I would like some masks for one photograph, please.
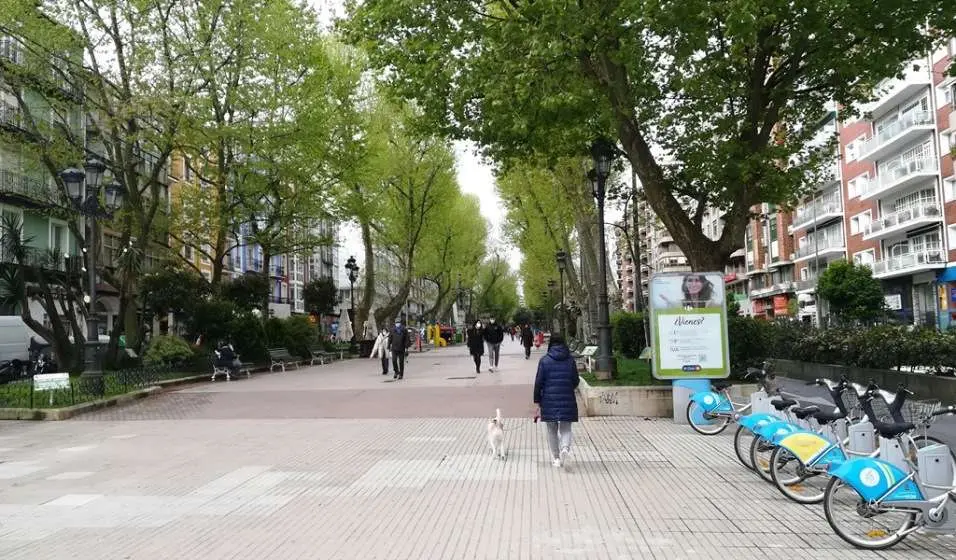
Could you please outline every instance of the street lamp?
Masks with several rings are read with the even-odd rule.
[[[554,307],[553,303],[554,295],[554,290],[557,283],[553,279],[549,279],[547,283],[549,294],[549,306],[550,312],[549,325],[549,329],[554,329]]]
[[[607,265],[605,232],[604,207],[606,192],[606,181],[610,174],[611,166],[614,158],[617,154],[617,149],[611,142],[604,138],[599,138],[591,145],[590,150],[594,166],[588,173],[588,177],[591,182],[592,192],[597,202],[598,210],[599,242],[599,269],[600,283],[598,287],[598,334],[597,371],[608,376],[613,376],[616,368],[616,364],[611,353],[611,328],[609,322],[609,305],[607,287]]]
[[[565,298],[564,275],[567,265],[567,253],[563,250],[559,250],[556,254],[557,268],[558,266],[560,281],[560,293],[561,299],[560,326],[562,334],[566,337],[568,336],[566,328]]]
[[[360,268],[356,263],[354,256],[350,256],[345,267],[348,271],[348,279],[350,283],[350,300],[349,319],[353,322],[352,337],[350,341],[353,345],[355,341],[354,316],[354,284],[357,279]]]
[[[100,159],[90,158],[84,163],[84,169],[70,168],[63,170],[60,175],[75,210],[87,219],[88,238],[83,251],[87,256],[84,269],[88,274],[88,295],[87,340],[94,340],[98,335],[97,322],[95,308],[97,299],[96,280],[98,221],[112,219],[114,213],[122,204],[125,191],[124,186],[115,180],[105,186],[105,206],[100,205],[100,188],[102,179],[107,167]]]

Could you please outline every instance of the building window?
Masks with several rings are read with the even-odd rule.
[[[956,247],[956,224],[952,224],[947,227],[948,238],[948,242],[950,247]]]
[[[868,250],[863,251],[853,254],[853,261],[855,264],[868,266],[871,267],[875,261],[875,252],[872,248]]]
[[[956,200],[956,177],[951,177],[944,180],[944,194],[946,202]]]
[[[809,268],[808,267],[804,267],[800,269],[800,276],[801,280],[808,280],[810,276]]]
[[[184,257],[187,261],[192,261],[193,259],[193,249],[190,245],[185,245],[183,249],[183,253]]]
[[[860,146],[862,145],[865,140],[865,136],[861,135],[861,136],[846,144],[845,149],[845,158],[846,162],[851,162],[857,160],[859,153]]]
[[[860,196],[866,190],[866,186],[869,180],[869,173],[864,173],[847,182],[848,198],[855,198]]]
[[[851,235],[861,234],[871,223],[871,211],[868,210],[851,218],[850,227],[850,231]]]
[[[58,251],[61,256],[69,255],[69,241],[67,225],[63,222],[50,220],[49,243],[49,248]]]

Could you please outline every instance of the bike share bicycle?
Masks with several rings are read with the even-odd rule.
[[[956,485],[952,451],[944,444],[933,444],[918,449],[910,434],[919,427],[913,422],[882,421],[873,411],[872,402],[879,391],[871,390],[861,399],[865,411],[882,439],[898,446],[900,453],[890,453],[890,460],[867,458],[851,459],[832,469],[823,502],[826,519],[838,536],[856,547],[874,550],[889,548],[917,530],[956,534]],[[926,411],[920,421],[927,424],[934,418],[944,415],[956,415],[956,406]]]
[[[856,396],[879,395],[880,399],[867,398],[869,412],[865,416],[842,431],[837,428],[842,417],[849,416],[849,411],[844,408],[834,413],[818,411],[810,413],[818,424],[826,428],[817,432],[799,431],[778,440],[769,460],[772,481],[782,494],[800,504],[822,503],[829,478],[828,471],[853,457],[890,458],[899,454],[899,447],[881,439],[878,446],[871,418],[881,419],[873,409],[873,403],[882,402],[886,404],[887,415],[899,423],[926,417],[939,406],[938,401],[924,402],[906,400],[914,394],[902,385],[897,394],[884,391],[871,382],[870,386]],[[941,443],[925,433],[930,422],[919,422],[924,432],[911,437],[916,449]],[[834,400],[839,402],[848,384],[844,381],[835,385],[826,380],[818,380],[814,383],[827,386]],[[810,411],[818,407],[805,407]]]
[[[751,402],[747,404],[734,402],[731,398],[728,390],[734,383],[725,380],[713,381],[711,391],[701,391],[691,395],[686,410],[687,421],[696,432],[705,435],[717,435],[724,431],[731,421],[737,422],[743,415],[752,410],[756,412],[768,400],[770,395],[778,392],[774,381],[775,377],[771,370],[772,363],[764,361],[761,368],[748,368],[744,380],[755,380],[762,388],[751,395]]]

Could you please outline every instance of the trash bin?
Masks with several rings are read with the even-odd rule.
[[[360,340],[359,343],[359,358],[369,358],[371,355],[375,340]]]
[[[461,333],[455,333],[454,338],[454,342],[457,344],[459,344],[463,342],[462,335]]]

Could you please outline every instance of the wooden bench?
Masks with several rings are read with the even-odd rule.
[[[280,367],[284,373],[286,370],[286,365],[299,367],[300,360],[292,356],[286,348],[273,348],[267,350],[271,361],[270,367],[270,371],[274,371],[276,367]]]
[[[233,366],[217,365],[217,361],[214,357],[213,362],[213,373],[211,377],[211,381],[215,381],[217,376],[224,375],[227,381],[231,381],[232,367]],[[242,362],[239,368],[239,376],[243,373],[247,374],[247,378],[251,378],[251,375],[254,364],[252,363]]]

